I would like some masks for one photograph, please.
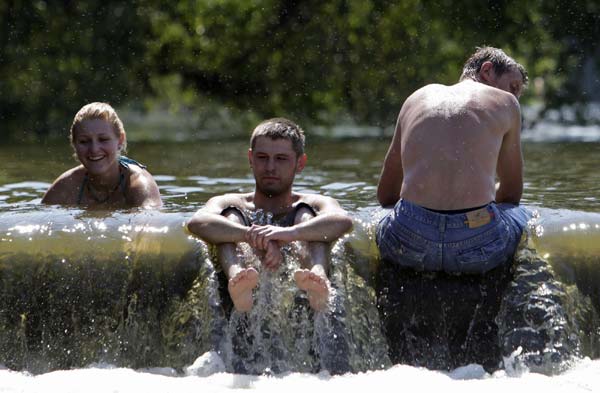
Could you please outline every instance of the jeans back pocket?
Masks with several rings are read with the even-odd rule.
[[[393,264],[406,268],[411,268],[418,271],[424,271],[424,260],[426,253],[426,249],[422,239],[418,238],[414,235],[396,226],[395,228],[390,228],[381,235],[378,240],[378,244],[382,258]]]
[[[464,273],[484,273],[496,267],[505,262],[509,255],[509,235],[507,231],[502,225],[487,232],[476,245],[469,245],[469,247],[458,251],[456,257],[459,270]]]

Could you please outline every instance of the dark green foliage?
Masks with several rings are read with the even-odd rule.
[[[120,1],[9,1],[0,3],[0,75],[0,121],[6,137],[6,131],[12,131],[16,140],[25,140],[50,133],[66,136],[73,116],[78,109],[87,102],[100,100],[119,105],[132,98],[144,78],[133,75],[135,62],[143,55],[146,24],[139,16],[137,10]]]
[[[463,62],[478,44],[502,47],[528,68],[531,76],[545,83],[530,91],[528,98],[542,99],[550,107],[587,101],[591,93],[581,79],[583,65],[591,59],[598,64],[599,8],[597,1],[462,1],[420,1],[334,0],[325,2],[313,0],[219,0],[166,2],[154,0],[126,1],[33,1],[4,0],[0,2],[0,115],[3,138],[10,135],[15,139],[35,139],[40,135],[65,135],[73,115],[85,102],[103,100],[119,106],[127,104],[144,105],[145,98],[156,97],[171,108],[197,109],[223,106],[241,113],[251,111],[259,116],[287,116],[311,124],[327,124],[348,117],[363,125],[392,126],[403,99],[419,86],[430,82],[451,83],[458,79]]]

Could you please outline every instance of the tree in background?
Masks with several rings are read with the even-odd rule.
[[[288,116],[308,124],[327,124],[350,119],[357,123],[384,127],[392,125],[402,102],[415,89],[427,83],[454,83],[458,79],[463,62],[476,46],[486,44],[501,47],[528,67],[537,89],[530,89],[529,99],[542,99],[550,108],[585,100],[590,96],[582,95],[578,75],[583,59],[598,58],[599,6],[592,0],[519,2],[515,1],[439,1],[313,0],[217,0],[164,2],[156,0],[141,0],[131,3],[112,1],[40,1],[30,4],[18,1],[0,3],[1,31],[0,72],[5,76],[0,83],[0,119],[8,129],[46,134],[63,132],[74,110],[90,100],[106,100],[116,105],[145,103],[149,97],[174,107],[186,107],[193,111],[207,104],[252,112],[259,116]]]
[[[48,134],[67,135],[73,115],[85,102],[105,100],[118,105],[135,98],[142,85],[139,81],[145,78],[133,74],[134,64],[144,56],[146,25],[140,19],[136,11],[120,1],[6,1],[0,1],[0,75],[0,120],[2,124],[2,136],[7,137],[7,131],[12,131],[15,139],[25,140]]]

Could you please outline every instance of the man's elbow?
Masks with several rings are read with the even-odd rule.
[[[352,218],[345,213],[330,213],[328,218],[329,224],[328,223],[329,230],[325,231],[328,234],[322,233],[324,241],[331,241],[338,238],[352,230],[353,226],[353,222]]]
[[[190,232],[199,237],[204,239],[206,236],[209,229],[209,217],[205,214],[201,213],[197,213],[187,222],[187,228]]]
[[[522,197],[522,189],[517,189],[510,191],[499,189],[496,195],[496,203],[506,203],[515,204],[515,205],[519,204]]]
[[[387,194],[379,192],[377,194],[377,198],[380,205],[385,208],[386,207],[394,206],[397,202],[399,200],[399,196],[398,195],[394,195],[387,193]]]
[[[349,216],[345,215],[343,217],[342,215],[341,224],[342,232],[343,234],[348,232],[352,230],[353,226],[353,221]]]
[[[506,195],[508,196],[498,197],[496,199],[496,203],[506,203],[510,204],[517,205],[520,203],[521,197],[519,196],[510,196]]]

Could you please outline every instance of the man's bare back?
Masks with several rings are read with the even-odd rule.
[[[476,337],[474,326],[484,327],[486,333],[502,331],[494,319],[500,304],[499,298],[512,281],[514,255],[532,216],[531,210],[519,204],[523,189],[523,162],[520,139],[521,120],[518,99],[528,80],[526,69],[500,49],[486,46],[477,49],[465,63],[458,83],[451,86],[428,85],[409,96],[401,108],[393,138],[385,159],[377,191],[378,200],[383,207],[392,207],[378,222],[375,236],[380,256],[380,263],[376,281],[379,312],[388,343],[390,357],[394,363],[428,364],[420,359],[415,361],[414,351],[406,351],[407,347],[424,349],[424,353],[433,348],[444,348],[449,359],[466,359],[473,353],[482,351],[466,344],[465,337]],[[501,347],[505,355],[514,351],[506,345],[506,335],[488,334],[491,340],[478,342],[498,354]],[[445,298],[456,300],[453,304],[440,305]],[[466,318],[458,323],[447,316]],[[474,315],[483,316],[481,323],[474,320]],[[448,344],[455,337],[459,345]],[[423,309],[437,311],[419,313]]]
[[[517,203],[520,197],[522,180],[522,157],[520,143],[520,109],[516,96],[503,90],[470,80],[466,80],[451,86],[432,84],[419,89],[406,100],[400,112],[393,141],[386,157],[377,197],[383,205],[394,205],[399,197],[427,208],[439,210],[456,210],[482,206],[492,201]],[[500,181],[500,187],[497,193],[495,187],[496,173]]]

